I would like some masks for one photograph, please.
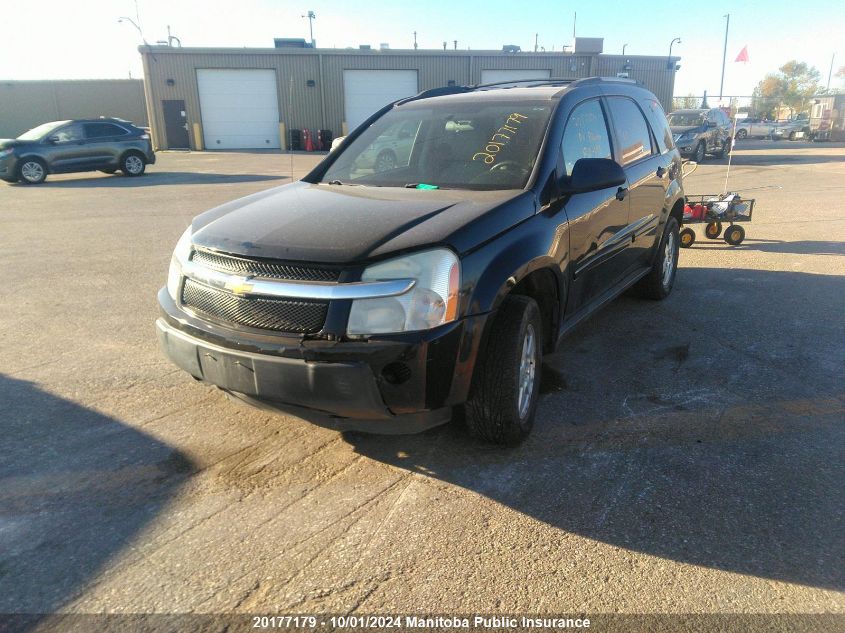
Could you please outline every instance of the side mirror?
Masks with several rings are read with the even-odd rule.
[[[612,159],[600,158],[582,158],[577,160],[573,168],[572,175],[561,183],[561,188],[564,193],[581,193],[626,185],[626,176],[621,166]]]
[[[52,135],[54,136],[49,136],[46,141],[50,144],[55,144],[59,142],[60,142],[60,137],[56,135]]]

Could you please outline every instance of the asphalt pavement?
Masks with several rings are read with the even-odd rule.
[[[607,613],[845,613],[845,149],[843,144],[746,141],[735,152],[728,188],[758,200],[745,242],[737,248],[703,236],[682,254],[672,297],[658,303],[623,296],[575,331],[545,364],[542,399],[533,436],[516,450],[484,445],[451,424],[417,436],[385,437],[338,433],[295,417],[251,409],[176,369],[158,352],[153,325],[172,247],[192,216],[223,202],[299,178],[319,157],[270,153],[163,153],[142,179],[91,173],[55,176],[39,187],[0,184],[0,268],[3,272],[0,358],[0,612],[216,613],[220,612]],[[715,193],[723,189],[727,161],[710,159],[685,180],[687,193]]]

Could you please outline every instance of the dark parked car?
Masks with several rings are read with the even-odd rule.
[[[675,143],[683,157],[691,157],[697,162],[702,162],[708,153],[720,158],[731,150],[731,121],[725,112],[717,107],[710,109],[692,109],[678,110],[670,114],[668,118]]]
[[[145,171],[146,165],[155,163],[155,156],[148,132],[127,121],[109,118],[86,120],[60,121],[43,124],[26,132],[17,138],[0,140],[0,178],[8,182],[21,182],[27,184],[39,184],[51,173],[67,173],[99,170],[108,173],[113,173],[120,169],[126,176],[141,176]]]
[[[228,203],[198,216],[177,242],[167,282],[158,295],[161,311],[156,327],[161,346],[172,361],[195,376],[254,403],[305,407],[347,419],[338,426],[385,432],[418,430],[447,421],[461,409],[472,432],[497,443],[516,443],[531,430],[538,398],[541,361],[577,323],[633,285],[645,298],[662,299],[670,293],[675,278],[683,203],[681,161],[660,105],[652,94],[631,80],[592,79],[524,82],[522,87],[454,87],[432,90],[384,107],[353,132],[303,180]],[[383,146],[389,130],[403,130],[402,121],[416,130],[407,161],[387,170],[372,169],[372,146]]]

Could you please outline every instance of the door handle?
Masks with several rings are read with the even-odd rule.
[[[667,171],[663,166],[659,166],[657,169],[656,174],[658,178],[663,178]]]
[[[628,193],[628,188],[626,187],[619,187],[616,193],[616,199],[620,201],[624,200]]]

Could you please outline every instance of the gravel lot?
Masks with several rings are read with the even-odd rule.
[[[703,238],[682,254],[675,292],[662,304],[622,297],[572,334],[557,355],[547,358],[536,430],[521,448],[506,450],[478,443],[450,425],[418,436],[380,437],[338,433],[301,420],[240,406],[167,363],[157,348],[153,324],[171,250],[191,216],[225,201],[286,182],[305,173],[319,157],[270,153],[163,153],[142,179],[86,173],[52,177],[41,187],[0,184],[0,269],[4,272],[0,329],[0,612],[480,612],[693,613],[726,612],[845,613],[845,165],[845,145],[747,141],[735,153],[730,189],[780,185],[753,192],[758,207],[740,248]],[[722,190],[726,160],[709,160],[685,181],[688,194]]]

